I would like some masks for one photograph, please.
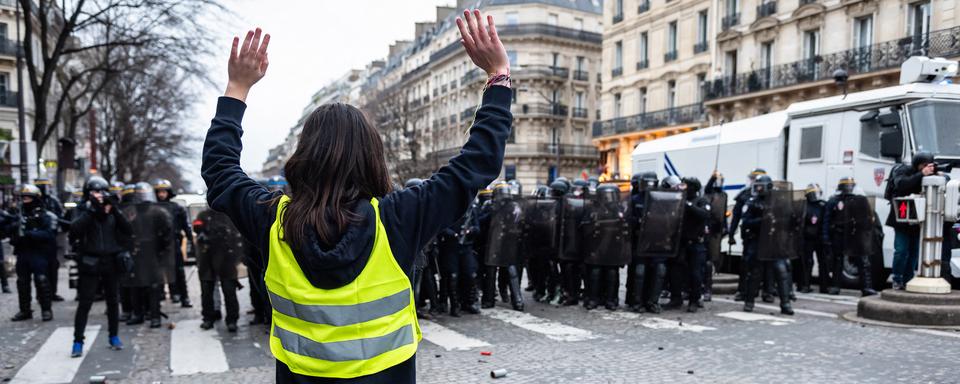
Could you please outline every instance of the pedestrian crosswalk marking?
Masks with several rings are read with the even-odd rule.
[[[845,296],[830,296],[824,297],[824,295],[812,294],[806,294],[798,293],[797,296],[800,299],[822,302],[843,305],[854,306],[858,306],[858,298],[852,298],[853,300],[842,298],[839,297],[847,297]]]
[[[170,347],[170,368],[173,376],[201,373],[213,373],[224,372],[229,369],[225,353],[216,331],[200,329],[201,319],[180,321],[171,334]]]
[[[451,329],[431,321],[421,319],[419,322],[423,335],[426,340],[443,348],[448,351],[457,350],[467,350],[474,348],[490,346],[487,342],[469,337]]]
[[[494,308],[484,310],[481,314],[533,332],[542,334],[553,340],[562,341],[580,341],[594,339],[599,337],[590,331],[570,326],[550,320],[537,317],[528,313],[494,307]]]
[[[956,338],[960,338],[960,332],[956,331],[952,331],[929,329],[915,328],[909,330],[919,333],[937,336],[942,336]]]
[[[46,341],[36,353],[17,373],[11,382],[18,384],[63,383],[72,382],[82,363],[88,354],[100,331],[100,324],[86,327],[84,334],[84,340],[83,355],[78,358],[72,358],[70,354],[73,341],[73,327],[59,327],[48,337]]]
[[[835,319],[839,317],[837,314],[829,313],[820,311],[804,309],[794,308],[795,313]],[[769,310],[778,311],[781,309],[777,306],[756,303],[754,307]],[[733,300],[720,298],[713,298],[714,301],[736,304],[740,304],[742,303]]]
[[[744,312],[740,311],[730,312],[718,313],[717,316],[742,321],[756,321],[778,326],[786,325],[795,322],[795,319],[782,318],[764,314]]]
[[[690,332],[701,333],[705,331],[709,331],[716,330],[716,328],[694,324],[686,323],[676,320],[672,320],[656,317],[644,317],[640,314],[631,312],[612,311],[614,312],[597,312],[602,314],[601,317],[606,320],[626,320],[631,321],[640,320],[639,325],[649,329],[662,330],[676,330],[679,332]]]

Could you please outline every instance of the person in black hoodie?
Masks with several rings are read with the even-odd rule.
[[[477,9],[457,21],[465,49],[476,65],[490,75],[468,139],[461,152],[421,185],[392,192],[379,133],[359,109],[340,103],[320,106],[306,118],[297,149],[283,168],[293,197],[269,192],[245,174],[240,165],[242,122],[248,90],[266,74],[269,34],[261,38],[261,30],[249,31],[242,45],[235,37],[228,67],[230,79],[205,140],[201,173],[208,188],[207,200],[213,209],[227,213],[244,236],[260,249],[267,291],[274,306],[270,348],[277,360],[276,380],[282,383],[320,382],[411,383],[416,381],[415,354],[420,337],[409,279],[416,253],[442,229],[450,226],[463,215],[480,188],[489,184],[501,171],[506,141],[511,128],[509,61],[489,15],[485,23]],[[325,310],[332,304],[346,312]]]

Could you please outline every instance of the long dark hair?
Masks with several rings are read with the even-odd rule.
[[[285,165],[284,170],[291,192],[291,200],[281,213],[284,240],[295,249],[301,248],[308,240],[308,231],[315,230],[321,242],[329,246],[335,245],[349,225],[359,221],[363,218],[352,210],[358,201],[386,195],[392,188],[383,153],[383,144],[377,131],[363,112],[352,106],[341,103],[323,105],[314,110],[304,123],[297,148]]]

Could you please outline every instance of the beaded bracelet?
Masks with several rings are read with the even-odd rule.
[[[494,85],[498,85],[507,87],[511,87],[511,82],[509,74],[498,74],[490,76],[484,88],[484,91],[490,87]]]

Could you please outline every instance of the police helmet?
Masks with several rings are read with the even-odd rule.
[[[856,186],[856,183],[853,177],[844,177],[839,180],[837,188],[837,192],[839,192],[842,194],[852,194]]]
[[[751,187],[752,194],[756,196],[763,196],[767,195],[773,186],[773,181],[768,175],[762,174],[757,176],[753,183]]]
[[[595,188],[600,185],[599,177],[595,176],[592,176],[587,179],[588,183],[591,187]]]
[[[522,194],[522,184],[518,181],[514,179],[512,179],[507,182],[510,188],[510,192],[512,196],[521,196]]]
[[[534,191],[533,196],[534,197],[538,199],[544,198],[548,196],[550,192],[550,188],[546,186],[542,185],[538,185]]]
[[[597,189],[597,195],[598,201],[602,204],[614,204],[619,203],[620,199],[620,191],[618,186],[614,184],[601,184]]]
[[[95,191],[108,192],[110,187],[108,182],[102,177],[98,176],[90,176],[85,182],[83,190],[84,196],[89,197],[90,192]]]
[[[17,190],[17,194],[23,197],[27,197],[38,198],[42,195],[39,187],[33,184],[22,184]]]
[[[932,163],[935,161],[934,155],[930,152],[926,151],[920,151],[915,154],[912,158],[911,164],[914,169],[918,169],[922,166]]]
[[[52,184],[51,180],[46,177],[39,177],[34,180],[34,184],[40,189],[42,195],[46,195],[49,193],[49,189]]]
[[[556,180],[550,184],[549,188],[551,192],[552,196],[562,196],[568,193],[571,187],[565,182],[560,180]]]
[[[493,197],[492,195],[493,200],[501,200],[509,198],[511,195],[510,186],[505,183],[501,183],[496,186],[493,191]]]
[[[412,187],[421,185],[423,182],[423,180],[419,178],[409,178],[404,184],[404,188],[410,188]]]
[[[702,185],[698,178],[694,177],[686,177],[681,180],[686,185],[686,189],[688,197],[694,197],[699,195]]]
[[[117,181],[110,184],[109,191],[112,194],[118,197],[120,197],[125,186],[125,183],[118,181]]]
[[[805,196],[808,201],[813,202],[819,200],[821,194],[821,190],[818,184],[814,183],[809,183],[804,192]]]
[[[661,188],[668,189],[680,190],[683,183],[680,178],[674,175],[672,175],[665,178],[661,183]]]
[[[151,184],[146,182],[138,182],[132,185],[133,189],[132,193],[125,195],[124,202],[137,203],[141,203],[148,202],[152,203],[157,201],[156,198],[155,192]]]

